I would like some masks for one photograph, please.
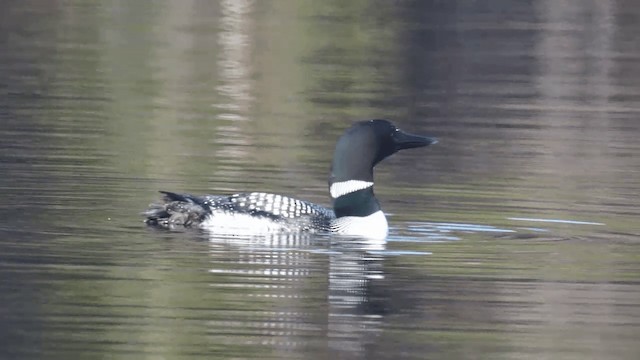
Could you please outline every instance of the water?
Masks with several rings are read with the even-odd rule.
[[[384,359],[388,358],[497,359],[638,359],[640,330],[640,156],[640,89],[639,4],[620,1],[537,1],[399,2],[231,1],[209,2],[5,2],[0,20],[0,267],[0,353],[2,358],[225,358]],[[139,213],[164,190],[212,193],[265,190],[328,205],[326,178],[335,139],[353,120],[376,117],[390,118],[407,131],[436,136],[441,141],[433,147],[402,152],[380,164],[376,173],[376,190],[392,228],[387,242],[350,241],[324,236],[213,237],[197,231],[165,232],[145,228]]]

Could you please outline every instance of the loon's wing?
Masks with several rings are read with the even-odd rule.
[[[189,227],[198,225],[205,221],[209,216],[214,217],[221,214],[242,214],[257,218],[264,218],[287,226],[291,226],[292,230],[299,230],[303,231],[327,227],[331,219],[335,218],[333,211],[319,205],[285,196],[261,192],[235,194],[230,196],[217,196],[211,195],[197,196],[160,191],[165,195],[163,204],[152,204],[144,214],[147,218],[146,223],[150,225],[168,228],[179,226]]]

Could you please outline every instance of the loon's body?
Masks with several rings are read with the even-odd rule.
[[[228,233],[326,232],[371,238],[385,238],[388,231],[387,221],[373,192],[373,167],[383,159],[402,149],[427,146],[437,141],[432,138],[403,133],[387,120],[370,120],[356,123],[341,136],[337,143],[332,164],[329,185],[330,194],[333,199],[333,210],[308,202],[280,195],[259,192],[235,194],[230,196],[217,196],[213,195],[195,196],[161,191],[165,195],[163,204],[152,204],[145,213],[147,224],[166,228],[199,226],[213,232]]]

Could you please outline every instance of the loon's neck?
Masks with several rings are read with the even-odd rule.
[[[373,191],[373,182],[357,180],[348,180],[348,181],[332,183],[330,187],[330,191],[331,195],[334,199],[334,212],[337,218],[349,216],[366,217],[381,210],[380,205]]]

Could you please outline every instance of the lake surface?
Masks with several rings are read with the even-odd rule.
[[[620,0],[586,1],[200,1],[100,2],[31,0],[4,2],[0,25],[0,359],[181,359],[204,358],[283,359],[639,359],[640,343],[640,3]],[[144,226],[140,213],[159,197],[158,190],[221,194],[264,190],[330,205],[326,182],[335,140],[355,120],[388,117],[406,131],[439,137],[438,145],[398,153],[376,167],[376,191],[391,226],[387,242],[348,241],[327,236],[214,236],[198,231],[155,231]]]

